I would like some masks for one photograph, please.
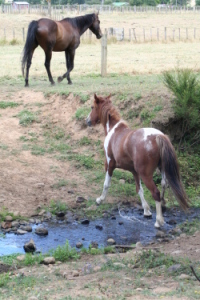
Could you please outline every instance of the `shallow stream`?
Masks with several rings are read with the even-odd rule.
[[[23,235],[19,235],[12,233],[8,233],[4,236],[0,231],[0,255],[7,255],[17,253],[24,253],[23,246],[32,238],[34,241],[38,251],[45,253],[59,245],[64,245],[67,239],[72,247],[76,247],[76,242],[81,242],[85,248],[88,248],[91,242],[97,242],[99,247],[103,247],[107,245],[107,241],[110,237],[115,240],[116,244],[130,245],[139,241],[143,244],[146,244],[156,239],[157,229],[154,228],[155,218],[155,212],[152,213],[152,219],[143,218],[143,212],[137,209],[125,209],[120,215],[118,210],[113,211],[103,218],[95,220],[91,220],[88,225],[84,225],[79,222],[74,221],[73,223],[68,224],[64,221],[58,221],[56,220],[32,226],[32,232]],[[187,220],[191,220],[200,216],[200,210],[195,209],[191,209],[189,213],[187,214],[177,209],[172,210],[168,210],[164,213],[165,223],[161,230],[165,232],[166,234],[177,225]],[[48,229],[48,236],[39,236],[34,231],[37,226],[42,226]]]

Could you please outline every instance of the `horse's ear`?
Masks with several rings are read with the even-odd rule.
[[[105,98],[108,100],[110,100],[111,96],[111,94]]]
[[[99,103],[99,99],[96,94],[94,94],[94,98],[96,103],[98,104]]]

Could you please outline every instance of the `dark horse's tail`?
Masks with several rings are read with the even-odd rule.
[[[168,136],[161,135],[156,136],[156,141],[160,150],[161,162],[161,171],[164,172],[167,179],[168,183],[172,190],[176,198],[183,210],[187,210],[189,206],[189,201],[182,185],[180,178],[179,168],[176,154],[174,149],[170,141],[167,137]]]
[[[36,36],[36,32],[38,27],[38,21],[34,21],[34,19],[29,25],[28,29],[27,36],[25,44],[23,51],[22,62],[21,66],[22,68],[22,73],[24,77],[24,70],[26,66],[27,62],[30,57],[32,57],[32,52],[35,47],[36,47],[37,43],[35,36]]]

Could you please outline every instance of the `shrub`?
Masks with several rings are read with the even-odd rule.
[[[199,116],[200,112],[200,83],[196,75],[189,69],[179,69],[174,72],[167,71],[163,73],[164,80],[164,84],[173,92],[174,98],[172,103],[176,119],[180,125],[181,133],[179,143],[179,150],[182,148],[184,143],[185,147],[188,142],[192,145],[196,144],[200,142],[200,120]]]

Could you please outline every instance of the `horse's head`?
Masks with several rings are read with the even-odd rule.
[[[91,26],[89,28],[96,36],[97,39],[100,39],[102,37],[102,33],[100,27],[100,22],[98,14],[100,13],[95,13],[94,15],[93,22]]]
[[[102,106],[104,106],[104,104],[109,102],[111,103],[110,99],[111,95],[108,96],[104,98],[102,97],[98,97],[95,93],[94,95],[94,101],[92,106],[91,107],[91,111],[86,120],[88,126],[93,126],[100,122],[102,118]]]

